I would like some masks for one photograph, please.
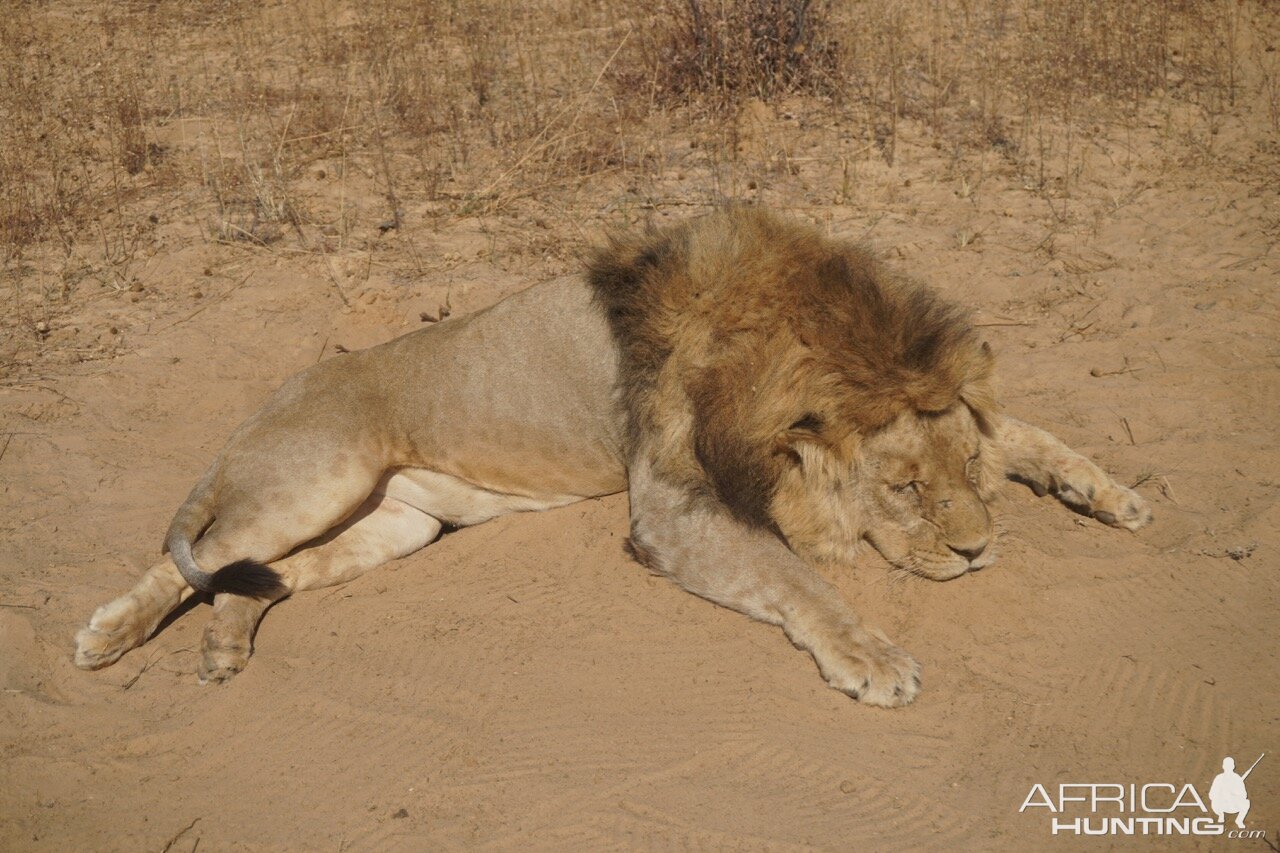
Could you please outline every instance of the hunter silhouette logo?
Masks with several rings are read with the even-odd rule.
[[[1209,791],[1210,805],[1220,824],[1225,822],[1225,813],[1236,813],[1236,826],[1241,829],[1245,828],[1244,820],[1250,808],[1250,804],[1244,782],[1266,753],[1263,753],[1243,775],[1235,774],[1235,763],[1232,757],[1225,757],[1222,764],[1223,772],[1215,776]]]
[[[1246,830],[1245,820],[1251,805],[1244,782],[1264,757],[1264,753],[1258,757],[1244,774],[1236,774],[1234,757],[1223,758],[1221,772],[1213,779],[1205,799],[1193,783],[1150,782],[1146,783],[1059,783],[1053,786],[1034,783],[1018,811],[1044,810],[1051,835],[1068,834],[1090,836],[1223,836],[1234,839],[1267,837],[1265,830]],[[1235,828],[1226,826],[1226,814],[1235,814]]]

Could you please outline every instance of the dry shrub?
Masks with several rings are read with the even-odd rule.
[[[820,0],[662,0],[653,18],[642,27],[637,71],[651,80],[656,94],[663,100],[707,97],[714,103],[731,104],[745,97],[768,99],[787,92],[831,92],[838,89],[835,42],[829,23],[829,4]]]

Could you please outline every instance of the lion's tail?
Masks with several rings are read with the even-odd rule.
[[[216,462],[195,487],[177,512],[166,534],[164,549],[171,557],[183,578],[198,592],[229,593],[271,599],[280,597],[286,591],[279,574],[263,563],[247,559],[238,560],[222,567],[211,573],[202,570],[195,560],[192,550],[193,543],[209,526],[215,518],[213,487],[217,466]]]

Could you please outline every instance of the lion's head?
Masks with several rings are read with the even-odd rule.
[[[920,286],[885,268],[865,251],[749,207],[733,207],[680,226],[614,242],[594,257],[589,274],[622,349],[620,380],[628,413],[631,451],[648,453],[658,473],[684,484],[692,495],[715,498],[746,524],[772,528],[797,552],[812,559],[848,562],[861,540],[870,541],[891,563],[943,580],[990,562],[991,521],[987,508],[1001,469],[987,421],[995,406],[990,381],[993,357],[958,310]]]
[[[979,417],[966,405],[960,404],[940,413],[903,412],[891,423],[864,437],[854,433],[838,446],[828,444],[819,430],[792,428],[785,440],[794,460],[782,474],[774,493],[770,514],[793,549],[814,559],[848,562],[861,539],[869,540],[890,562],[932,579],[945,580],[989,564],[994,559],[992,522],[987,508],[999,475],[997,455],[984,434]]]

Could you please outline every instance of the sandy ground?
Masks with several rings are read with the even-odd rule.
[[[1008,483],[1001,503],[1002,555],[995,567],[947,584],[892,577],[875,553],[835,582],[863,613],[922,661],[926,689],[908,710],[868,710],[829,688],[779,631],[692,597],[627,558],[625,495],[468,528],[345,586],[287,600],[267,614],[250,667],[227,686],[201,687],[193,675],[208,604],[196,602],[113,668],[89,674],[71,666],[71,636],[97,605],[127,589],[155,556],[170,515],[227,434],[285,377],[342,347],[363,347],[416,327],[446,299],[458,314],[572,267],[572,259],[521,255],[536,230],[546,245],[579,233],[571,215],[535,226],[515,214],[405,228],[441,271],[408,282],[373,264],[343,292],[312,261],[286,252],[219,246],[174,225],[147,271],[143,298],[111,293],[67,316],[54,331],[108,341],[111,358],[37,360],[0,386],[0,847],[7,850],[567,848],[898,849],[1107,849],[1125,840],[1052,838],[1045,812],[1018,813],[1034,783],[1194,783],[1203,796],[1224,755],[1243,765],[1268,752],[1250,780],[1250,829],[1267,829],[1269,841],[1150,839],[1151,848],[1273,849],[1280,824],[1280,685],[1274,617],[1280,604],[1280,503],[1277,196],[1253,164],[1247,127],[1193,166],[1098,167],[1080,184],[1071,228],[1055,222],[1043,201],[995,169],[976,193],[949,178],[928,148],[858,165],[854,197],[830,203],[839,175],[815,173],[755,194],[848,237],[865,238],[904,268],[972,306],[998,354],[1006,410],[1051,430],[1149,498],[1157,520],[1137,535],[1114,531]],[[659,205],[658,222],[686,215],[691,208]]]

